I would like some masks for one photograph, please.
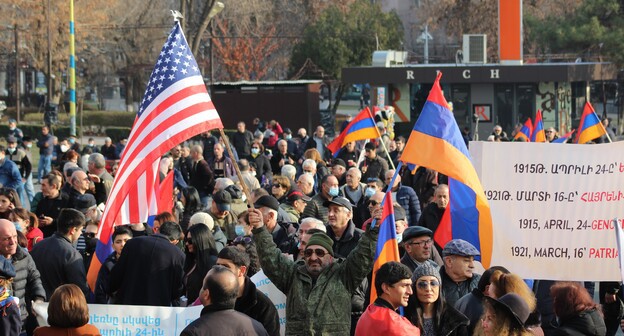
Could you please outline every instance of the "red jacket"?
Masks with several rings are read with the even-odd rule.
[[[369,305],[357,324],[355,334],[357,336],[379,335],[388,336],[400,336],[405,335],[416,336],[420,336],[420,330],[415,326],[410,323],[408,319],[398,314],[392,309],[387,307],[389,304],[385,300],[378,298],[374,304]]]

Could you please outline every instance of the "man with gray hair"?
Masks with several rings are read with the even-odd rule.
[[[242,182],[246,185],[249,190],[253,190],[259,188],[260,188],[260,184],[257,178],[251,174],[249,161],[246,159],[240,159],[238,162],[239,167],[243,181],[239,181],[237,176],[232,177],[232,181],[240,183],[242,188]]]
[[[302,168],[303,174],[307,174],[313,177],[314,181],[314,188],[315,194],[319,192],[318,188],[319,184],[319,179],[320,179],[317,173],[317,165],[315,161],[311,159],[305,159],[302,164]]]
[[[213,173],[215,178],[224,177],[231,177],[236,175],[233,160],[225,155],[224,154],[224,147],[221,143],[217,142],[214,146],[213,152],[214,156],[209,162],[210,167]]]
[[[189,185],[194,187],[198,192],[202,203],[204,207],[208,206],[209,197],[213,192],[215,182],[214,179],[214,175],[207,161],[203,157],[203,148],[199,145],[193,145],[190,151],[191,167]]]
[[[311,197],[315,195],[316,194],[314,189],[315,183],[313,176],[308,174],[303,174],[298,177],[296,184],[299,188],[306,196]]]
[[[118,158],[116,154],[116,147],[113,143],[111,138],[107,137],[104,141],[104,145],[102,145],[100,149],[100,153],[104,156],[106,160],[117,160]]]
[[[296,174],[296,169],[293,165],[287,164],[285,165],[283,165],[281,169],[281,175],[287,177],[291,181],[291,185],[295,180]]]
[[[88,175],[93,184],[93,192],[96,200],[96,204],[105,203],[111,191],[114,179],[105,169],[106,163],[104,156],[99,153],[94,153],[89,156],[87,168],[89,173]]]

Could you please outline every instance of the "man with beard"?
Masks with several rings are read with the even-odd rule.
[[[336,260],[333,255],[333,240],[324,233],[316,233],[311,236],[304,251],[304,260],[295,262],[283,255],[274,243],[271,235],[264,225],[263,214],[259,209],[249,209],[249,221],[252,228],[253,238],[256,243],[260,262],[265,273],[274,284],[287,296],[286,317],[286,334],[308,335],[321,334],[333,334],[348,335],[351,328],[351,296],[372,268],[378,232],[377,227],[364,233],[357,246],[345,260]]]

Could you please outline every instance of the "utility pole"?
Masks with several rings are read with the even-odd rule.
[[[51,17],[50,12],[51,14],[51,9],[50,0],[48,0],[47,3],[46,19],[47,23],[47,70],[48,74],[47,93],[47,104],[51,104],[52,99],[53,95],[53,83],[52,72],[51,37]]]
[[[16,118],[18,125],[20,122],[20,93],[21,89],[20,76],[20,66],[19,43],[19,36],[18,27],[16,23],[14,26],[15,52],[15,69],[16,75],[15,84],[16,88],[15,92],[16,102]]]

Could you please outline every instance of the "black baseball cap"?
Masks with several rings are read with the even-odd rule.
[[[257,199],[253,206],[256,208],[267,207],[276,211],[280,210],[279,209],[279,203],[276,198],[270,195],[264,195]]]
[[[331,200],[325,201],[323,205],[327,207],[332,204],[344,207],[348,209],[350,211],[352,211],[352,205],[349,200],[343,197],[335,197]]]

